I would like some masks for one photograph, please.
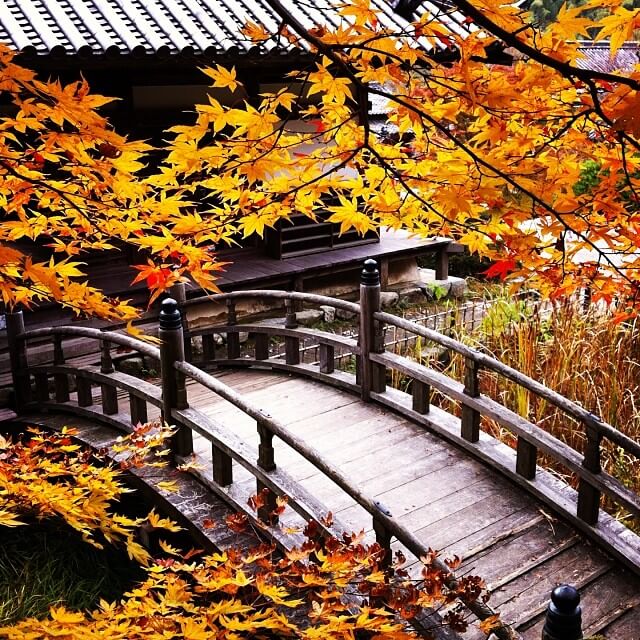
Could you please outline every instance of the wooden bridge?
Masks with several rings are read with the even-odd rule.
[[[499,631],[499,637],[540,638],[550,590],[560,583],[575,584],[582,596],[584,637],[598,633],[617,640],[640,639],[640,538],[600,508],[603,495],[640,525],[640,498],[600,467],[603,442],[608,441],[630,456],[640,458],[640,445],[573,402],[503,364],[448,337],[379,310],[380,283],[374,263],[368,262],[363,270],[360,304],[295,292],[246,290],[206,298],[227,305],[226,324],[193,329],[183,325],[180,313],[204,300],[165,300],[160,317],[160,348],[121,334],[80,327],[58,327],[24,331],[21,314],[8,315],[9,342],[18,421],[57,427],[64,423],[78,425],[81,437],[98,447],[135,424],[160,415],[179,427],[172,446],[177,460],[194,454],[202,467],[181,495],[163,497],[177,509],[187,506],[193,527],[219,547],[231,543],[228,533],[202,524],[215,509],[241,509],[253,518],[267,518],[247,508],[247,498],[263,487],[290,496],[282,527],[266,527],[277,542],[287,548],[300,542],[294,528],[312,519],[322,523],[331,510],[334,524],[324,525],[330,534],[361,529],[391,551],[401,549],[408,560],[409,571],[419,575],[419,558],[431,548],[463,558],[456,574],[475,573],[485,578],[492,593],[490,604],[512,628]],[[479,392],[479,369],[487,369],[551,403],[584,426],[585,448],[580,453]],[[461,382],[384,349],[383,326],[394,326],[463,355],[467,367]],[[359,316],[359,339],[298,327],[295,309],[302,305],[330,305]],[[161,387],[113,370],[115,350],[130,349],[161,363]],[[285,312],[283,322],[238,324],[235,304],[245,299],[279,301]],[[64,340],[97,340],[102,353],[98,366],[65,362]],[[53,342],[53,364],[29,365],[29,348],[45,340]],[[514,435],[513,449],[482,430],[484,416]],[[434,389],[460,404],[460,418],[429,402]],[[400,372],[410,381],[410,394],[386,386],[388,369]],[[334,370],[335,358],[344,351],[356,354],[356,373]],[[301,345],[310,339],[318,344],[319,362],[312,365],[301,360]],[[577,490],[537,463],[549,460],[563,467]],[[203,358],[195,364],[185,359],[198,335],[202,337]],[[269,342],[275,336],[285,339],[285,356],[270,356]],[[253,335],[255,348],[251,354],[241,354],[240,331]],[[470,618],[485,618],[493,613],[489,606],[470,604]],[[464,638],[485,638],[473,624]],[[225,344],[218,347],[213,335],[226,334]]]

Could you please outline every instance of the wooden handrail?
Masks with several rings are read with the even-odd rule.
[[[376,312],[373,317],[380,321],[398,327],[434,342],[476,362],[480,367],[492,370],[546,400],[572,417],[593,428],[629,453],[640,458],[640,444],[616,429],[579,405],[526,375],[491,357],[454,339],[405,319],[397,317],[385,312]]]
[[[160,360],[160,352],[159,348],[133,337],[112,332],[108,332],[97,329],[83,327],[67,326],[56,326],[26,331],[18,336],[16,336],[20,339],[28,341],[34,339],[45,337],[59,336],[68,337],[84,337],[116,344],[138,352],[152,359]]]
[[[212,333],[226,333],[230,331],[239,331],[277,336],[305,338],[310,337],[316,338],[320,344],[325,344],[349,349],[354,353],[359,353],[357,342],[354,338],[339,335],[328,332],[300,327],[293,329],[282,326],[250,323],[248,324],[226,325],[212,325],[189,330],[189,336],[192,337],[211,334]]]
[[[622,505],[640,519],[640,498],[612,476],[604,472],[595,474],[582,465],[582,455],[569,446],[526,419],[486,396],[480,395],[473,397],[465,393],[464,385],[439,372],[429,369],[396,354],[386,353],[382,354],[370,354],[373,361],[401,371],[414,379],[432,386],[451,398],[494,420],[504,427],[560,462],[579,477],[586,479]]]
[[[357,314],[359,314],[360,310],[359,304],[321,295],[299,292],[293,292],[278,290],[245,290],[204,296],[188,299],[180,303],[181,308],[187,308],[191,306],[213,302],[225,302],[229,300],[254,299],[265,299],[288,300],[302,302],[306,302],[315,305],[327,305]]]

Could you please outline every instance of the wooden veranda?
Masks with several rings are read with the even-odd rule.
[[[11,358],[19,421],[54,426],[75,421],[90,443],[104,443],[104,429],[114,434],[161,413],[180,427],[173,449],[177,459],[194,453],[204,469],[196,473],[199,484],[229,508],[245,510],[251,518],[261,517],[247,508],[247,498],[263,485],[290,498],[283,522],[294,527],[311,519],[321,521],[331,510],[335,517],[330,532],[362,530],[392,551],[402,548],[410,571],[419,572],[419,558],[431,548],[463,558],[457,573],[472,572],[484,576],[493,595],[490,604],[510,625],[499,637],[540,638],[550,590],[561,582],[576,585],[582,597],[584,636],[601,633],[612,639],[640,638],[640,538],[600,508],[603,494],[639,521],[640,498],[599,467],[602,442],[608,439],[631,456],[640,457],[640,445],[574,403],[491,358],[434,331],[379,311],[380,284],[375,265],[370,262],[363,273],[360,304],[302,293],[275,291],[243,291],[216,296],[227,304],[228,320],[223,326],[183,327],[176,301],[165,301],[160,320],[161,349],[120,334],[79,327],[57,327],[24,332],[21,316],[9,316]],[[532,423],[478,392],[478,369],[487,368],[548,401],[585,426],[585,452],[575,451]],[[463,355],[467,365],[463,382],[384,350],[380,334],[383,324],[397,326]],[[299,304],[329,304],[360,315],[358,340],[296,326],[295,307]],[[161,387],[112,370],[113,349],[127,347],[162,363]],[[238,324],[234,305],[242,298],[268,298],[285,304],[282,323]],[[100,364],[94,366],[64,361],[65,339],[98,340],[102,347]],[[29,366],[29,346],[43,339],[54,341],[54,363]],[[502,444],[482,430],[482,416],[491,418],[514,435],[515,448]],[[578,478],[576,490],[538,464],[543,453]],[[429,402],[434,389],[461,403],[461,417],[448,413]],[[410,394],[386,386],[386,370],[400,371],[412,382]],[[319,344],[319,362],[311,365],[300,360],[301,341],[311,338]],[[356,373],[334,370],[334,358],[344,349],[356,355]],[[184,360],[185,347],[200,335],[203,341],[203,358],[195,364]],[[282,546],[293,546],[300,540],[296,534],[267,528]],[[268,349],[270,336],[284,337],[285,355],[273,357]],[[249,355],[240,352],[239,331],[252,334],[255,348]],[[471,606],[470,618],[489,616],[492,609]],[[463,636],[471,640],[485,637],[475,625]],[[201,514],[192,520],[194,528],[207,536]],[[218,347],[212,335],[226,334],[226,343]],[[183,310],[199,302],[191,300],[182,303]]]

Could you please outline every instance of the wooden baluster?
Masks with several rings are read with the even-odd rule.
[[[360,296],[360,318],[359,345],[361,350],[359,375],[362,399],[366,402],[370,401],[370,393],[378,390],[380,386],[380,372],[374,366],[370,359],[370,353],[376,351],[377,331],[374,321],[373,314],[380,309],[380,275],[375,260],[369,259],[364,262],[364,267],[361,273]]]
[[[162,393],[162,420],[168,424],[173,424],[173,409],[188,409],[185,375],[175,369],[174,363],[184,361],[184,344],[181,317],[177,302],[171,298],[167,298],[162,303],[159,318],[160,357],[161,363]],[[172,439],[171,448],[174,456],[187,456],[193,453],[193,435],[189,426],[177,424],[177,430]]]
[[[31,384],[28,366],[26,344],[25,339],[21,337],[25,332],[23,312],[21,311],[14,312],[5,314],[8,345],[10,360],[16,412],[20,412],[31,400]]]
[[[412,409],[421,414],[425,414],[429,412],[430,406],[431,389],[430,385],[418,380],[412,380]]]
[[[227,359],[236,359],[240,357],[240,345],[239,334],[237,331],[227,332]],[[227,325],[232,326],[237,325],[237,318],[235,304],[234,300],[227,300]]]
[[[101,387],[102,407],[104,415],[111,415],[117,413],[119,409],[118,404],[117,391],[116,386],[102,382]],[[114,372],[113,361],[111,355],[111,343],[106,339],[101,339],[101,372],[105,374],[109,374]]]
[[[69,390],[69,381],[67,373],[54,373],[55,398],[57,403],[61,403],[68,402],[70,397]],[[65,364],[65,360],[62,342],[63,337],[59,334],[54,334],[54,365],[61,366]]]
[[[93,404],[92,389],[91,381],[87,378],[77,374],[76,379],[76,385],[78,406],[83,407],[91,406]]]
[[[461,434],[464,439],[470,442],[475,442],[479,441],[480,424],[480,413],[476,410],[463,404],[462,408],[461,425]],[[479,373],[479,364],[472,358],[465,358],[464,393],[471,397],[480,397],[478,371]]]
[[[215,340],[213,334],[203,334],[202,337],[203,361],[206,362],[210,362],[215,360]]]
[[[320,372],[328,374],[333,373],[335,365],[335,353],[333,345],[325,344],[320,343],[319,347],[320,349],[319,356],[320,368]]]
[[[385,552],[385,556],[383,562],[383,566],[390,566],[392,562],[392,558],[391,543],[392,535],[388,529],[384,521],[374,515],[373,518],[373,529],[376,537],[376,541]],[[385,516],[392,517],[392,515],[389,509],[381,503],[377,502],[376,505]]]
[[[138,396],[132,393],[129,393],[129,400],[131,423],[133,427],[139,424],[144,424],[148,422],[147,404],[145,399]]]
[[[580,519],[591,525],[595,525],[598,522],[601,493],[598,489],[582,478],[579,479],[578,494],[577,514]],[[602,436],[598,430],[594,427],[586,425],[586,441],[582,466],[589,471],[598,475],[601,471],[601,444]]]
[[[300,341],[298,337],[289,336],[285,336],[285,359],[287,364],[294,365],[300,364]],[[295,329],[298,326],[294,302],[290,298],[285,301],[286,314],[285,317],[285,328]]]
[[[530,480],[534,479],[536,475],[537,451],[536,447],[525,440],[523,437],[519,436],[517,442],[516,472],[523,477]]]
[[[43,403],[49,402],[50,398],[49,387],[49,380],[47,374],[43,372],[36,372],[34,373],[36,400]]]
[[[233,481],[232,458],[225,452],[214,444],[212,444],[212,458],[213,478],[216,483],[221,486],[227,486],[231,485]]]
[[[257,428],[260,439],[259,450],[259,454],[257,463],[260,468],[269,472],[276,469],[275,458],[275,452],[273,446],[273,434],[265,424],[258,422]],[[277,524],[278,518],[275,512],[277,505],[276,496],[274,492],[269,489],[259,480],[257,480],[257,493],[261,495],[264,491],[264,504],[259,507],[257,512],[260,519],[264,522],[273,526]]]
[[[255,333],[255,360],[267,360],[269,357],[269,338],[268,334],[262,333]]]

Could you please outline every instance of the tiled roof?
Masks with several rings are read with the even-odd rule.
[[[626,43],[616,52],[615,56],[611,57],[609,43],[605,41],[596,43],[590,42],[582,42],[580,48],[583,55],[582,59],[578,60],[577,65],[581,68],[610,73],[616,71],[628,72],[633,70],[635,65],[640,64],[640,43],[636,42],[630,42]]]
[[[99,55],[107,53],[140,54],[144,53],[213,55],[227,53],[251,53],[260,51],[240,33],[240,29],[247,20],[263,24],[270,30],[276,30],[279,20],[263,0],[0,0],[0,41],[19,51],[33,55],[60,54]],[[321,24],[338,26],[340,18],[330,6],[335,0],[308,1],[284,0],[283,4],[309,27]],[[407,23],[393,11],[391,4],[385,0],[373,0],[372,4],[378,8],[380,24],[393,29],[403,29]],[[443,18],[459,31],[462,21],[447,14]],[[434,16],[443,13],[441,9],[422,3]]]

